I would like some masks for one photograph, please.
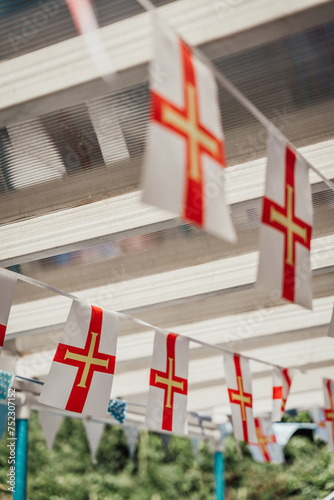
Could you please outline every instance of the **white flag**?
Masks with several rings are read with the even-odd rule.
[[[220,120],[217,86],[211,70],[195,56],[191,48],[162,22],[156,19],[154,44],[155,54],[150,67],[150,85],[151,117],[149,125],[148,143],[144,166],[143,189],[143,201],[169,211],[230,242],[235,242],[236,236],[226,204],[224,192],[224,170],[225,165],[224,138]]]
[[[285,411],[286,402],[290,389],[292,382],[292,378],[294,374],[295,370],[291,369],[282,368],[274,367],[273,372],[273,404],[272,421],[280,421]]]
[[[310,411],[313,421],[317,424],[317,428],[314,432],[314,439],[319,439],[327,443],[328,441],[327,424],[325,418],[325,414],[323,408],[317,407],[313,407]]]
[[[0,269],[0,354],[3,347],[10,311],[11,308],[17,280],[16,276],[13,274],[7,274],[5,270]]]
[[[323,386],[324,390],[325,402],[324,415],[326,423],[326,427],[328,435],[328,447],[330,451],[334,451],[334,380],[327,379],[323,379]]]
[[[60,426],[63,420],[63,416],[59,415],[46,411],[40,410],[39,408],[38,412],[39,416],[39,421],[42,428],[47,445],[49,450],[52,450],[54,442],[56,436]]]
[[[138,442],[140,430],[137,426],[131,426],[125,425],[123,428],[128,447],[129,454],[131,459],[132,459],[133,461]]]
[[[167,334],[160,331],[156,331],[155,335],[152,362],[150,374],[150,383],[146,417],[146,426],[152,430],[163,430],[181,434],[186,433],[187,410],[188,375],[189,353],[189,341],[179,335],[172,333]]]
[[[95,464],[97,463],[96,459],[96,455],[103,433],[105,425],[103,423],[91,421],[91,420],[84,419],[83,422],[85,428],[89,446],[91,453],[92,462]]]
[[[65,343],[59,343],[49,374],[40,396],[39,402],[55,407],[89,415],[106,416],[109,403],[115,365],[115,360],[118,329],[118,319],[116,315],[106,310],[77,301],[73,301],[72,306],[64,330]]]
[[[114,71],[100,35],[99,28],[95,15],[92,3],[92,0],[66,0],[67,5],[78,33],[83,36],[88,50],[93,61],[101,77],[109,77]]]
[[[250,444],[249,449],[254,460],[258,462],[284,463],[283,447],[277,443],[275,434],[274,433],[271,422],[269,418],[261,417],[263,418],[255,418],[255,424],[257,439],[257,444]]]
[[[268,156],[265,194],[263,202],[260,236],[260,255],[257,285],[270,292],[277,293],[280,297],[310,309],[312,309],[312,288],[310,262],[310,251],[313,215],[312,208],[311,190],[308,178],[308,168],[306,163],[287,145],[269,133],[267,151]]]
[[[236,354],[224,352],[224,363],[226,384],[228,389],[229,398],[231,405],[233,429],[235,438],[239,440],[243,440],[248,443],[256,443],[257,441],[253,412],[253,403],[251,381],[251,374],[248,360],[241,356]]]

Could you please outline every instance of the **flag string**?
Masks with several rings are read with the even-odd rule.
[[[20,380],[44,386],[45,382],[41,380],[36,379],[22,376],[14,374],[14,377]],[[126,401],[122,399],[116,398],[114,398],[114,400],[121,401],[126,403],[131,406],[143,408],[147,408],[145,407],[147,406],[139,403],[134,403]]]
[[[74,412],[62,410],[57,408],[47,406],[42,403],[39,403],[38,408],[40,408],[39,404],[43,406],[43,411],[45,406],[45,411],[51,411],[49,412],[65,415],[71,414],[76,415],[83,415],[83,418],[86,417],[82,414],[75,414]],[[126,403],[128,407],[140,408],[146,410],[147,405],[139,403],[130,402],[126,400],[118,398],[114,398],[109,401],[114,401]],[[45,382],[40,380],[13,374],[15,378],[31,383],[37,384],[44,387]],[[187,411],[187,415],[200,419],[200,415],[196,412],[192,411]],[[228,418],[229,418],[231,414],[220,412]],[[97,422],[101,421],[101,420],[94,418],[90,420]],[[125,427],[127,424],[125,421]]]
[[[86,303],[92,305],[86,301],[72,294],[63,291],[55,287],[45,284],[45,283],[35,279],[7,269],[0,268],[2,273],[6,273],[15,277],[20,280],[47,290],[59,295],[64,296],[73,300]],[[226,348],[208,343],[192,337],[181,334],[177,334],[189,341],[197,344],[203,347],[213,349],[230,354],[237,354],[248,360],[266,365],[272,367],[276,367],[281,369],[286,368],[276,364],[232,351]],[[114,311],[107,309],[120,318],[149,328],[153,330],[162,332],[166,334],[170,333],[170,332],[160,327],[158,327],[140,319],[125,313]],[[298,371],[303,374],[307,374],[307,372],[299,367],[288,367]],[[26,335],[30,334],[27,331]]]
[[[44,382],[40,380],[36,379],[28,378],[23,376],[17,375],[15,375],[15,378],[33,383],[44,386]]]
[[[222,86],[268,130],[281,141],[286,143],[289,147],[295,151],[298,157],[302,159],[306,163],[308,167],[316,173],[330,189],[334,191],[334,183],[319,171],[315,166],[305,159],[294,145],[249,99],[232,83],[198,47],[195,47],[187,42],[187,43],[194,53],[202,62],[208,66]],[[166,24],[165,20],[160,15],[155,5],[149,0],[136,0],[147,12],[152,12],[159,17],[160,20]],[[169,28],[175,30],[169,26]]]

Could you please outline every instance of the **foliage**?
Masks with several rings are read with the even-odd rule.
[[[48,451],[38,420],[37,414],[33,411],[29,432],[28,499],[33,500],[131,500],[173,500],[177,499],[208,500],[214,498],[213,458],[208,443],[201,441],[198,460],[194,456],[191,440],[172,436],[167,454],[159,434],[142,431],[137,451],[133,461],[129,457],[124,434],[121,427],[106,426],[97,457],[97,465],[92,464],[88,445],[83,425],[80,420],[65,418],[61,427],[52,452]],[[282,465],[258,464],[252,460],[247,448],[243,443],[237,444],[231,435],[225,441],[226,485],[226,500],[320,500],[334,489],[334,458],[322,442],[313,442],[305,436],[294,436],[285,448],[287,463]],[[0,444],[0,498],[10,500],[7,490],[8,452],[5,434]],[[295,417],[305,422],[310,418],[306,414]]]

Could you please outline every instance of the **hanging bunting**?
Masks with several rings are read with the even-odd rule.
[[[327,443],[328,441],[327,425],[323,408],[316,407],[311,409],[310,412],[311,415],[313,420],[317,425],[317,427],[314,433],[314,439],[319,439]]]
[[[327,379],[323,379],[323,386],[324,390],[325,402],[324,415],[326,423],[326,427],[328,435],[328,447],[330,451],[334,451],[334,380]]]
[[[230,242],[235,242],[236,236],[226,204],[224,192],[224,174],[223,170],[226,165],[224,146],[224,138],[220,120],[217,85],[210,69],[194,55],[192,49],[160,20],[155,18],[154,58],[150,66],[150,87],[151,117],[149,128],[147,151],[144,163],[143,192],[143,202],[165,209]]]
[[[88,50],[93,61],[101,77],[106,78],[110,77],[114,72],[114,71],[102,40],[91,0],[66,0],[67,5],[78,33],[83,36]]]
[[[54,441],[59,429],[61,424],[63,420],[63,416],[43,410],[39,410],[38,415],[39,413],[39,421],[44,434],[45,439],[49,450],[51,451],[53,447]]]
[[[110,312],[74,299],[64,330],[64,343],[59,343],[48,377],[41,394],[39,401],[48,405],[89,415],[106,416],[105,401],[109,402],[109,412],[123,424],[127,403],[117,400],[109,401],[115,365],[115,359],[118,328],[118,313]],[[186,411],[188,386],[189,338],[157,330],[155,338],[150,380],[149,399],[146,416],[146,426],[153,430],[164,430],[177,433],[186,433]],[[245,357],[226,351],[224,355],[227,368],[226,378],[232,410],[232,417],[236,438],[250,442],[250,435],[255,436],[254,420],[252,416],[252,399],[250,373],[248,363],[252,359],[261,363],[261,360]],[[273,420],[280,420],[285,407],[293,375],[296,369],[274,367],[273,407]],[[33,285],[37,285],[49,290],[49,286],[41,282],[13,273],[0,270],[0,284],[3,277],[13,277],[11,285],[19,278]],[[325,410],[327,428],[334,413],[334,407]],[[71,298],[74,296],[51,287],[53,291]],[[131,316],[125,316],[130,321],[140,321]],[[144,323],[149,327],[154,327],[148,323]],[[2,396],[6,397],[6,389]]]
[[[129,455],[132,461],[134,458],[135,452],[136,450],[140,432],[138,427],[125,425],[123,428],[127,443],[129,452]]]
[[[249,449],[254,460],[258,462],[284,463],[283,447],[277,443],[275,434],[274,433],[271,422],[269,418],[261,417],[263,418],[254,418],[257,438],[257,444],[250,444]]]
[[[6,371],[0,370],[0,400],[6,400],[8,395],[9,390],[11,387],[13,383],[14,379],[14,374]]]
[[[4,342],[11,307],[15,290],[17,279],[14,273],[7,274],[5,270],[0,269],[0,355],[2,350]]]
[[[273,404],[272,421],[280,421],[284,413],[287,399],[290,389],[292,382],[292,378],[296,370],[284,368],[274,367],[273,372]]]
[[[97,464],[96,455],[97,451],[103,434],[105,425],[99,422],[95,422],[90,419],[84,418],[83,423],[85,428],[92,459],[93,464]]]
[[[229,398],[231,404],[233,428],[234,434],[236,439],[244,441],[248,443],[256,443],[257,441],[252,407],[253,407],[251,380],[251,374],[248,360],[242,356],[236,354],[224,352],[224,357],[225,377],[228,390]]]
[[[108,413],[113,416],[116,420],[122,424],[124,423],[126,416],[127,407],[127,403],[123,401],[114,399],[109,401],[108,409]]]
[[[64,338],[69,340],[66,344],[61,342],[57,348],[49,374],[40,396],[39,402],[59,408],[95,416],[106,416],[114,374],[117,337],[118,333],[118,319],[116,315],[106,310],[74,300],[64,329]]]
[[[150,383],[145,424],[150,430],[164,430],[181,434],[186,433],[187,411],[188,375],[189,353],[189,340],[173,333],[168,334],[156,330],[154,342],[152,362],[150,374]]]
[[[305,161],[301,158],[286,144],[282,142],[269,132],[268,137],[267,151],[268,155],[265,194],[263,201],[262,216],[260,234],[260,255],[257,285],[270,292],[279,294],[280,297],[310,309],[312,309],[312,296],[310,258],[310,251],[312,227],[312,206],[311,191],[308,176],[308,167]]]

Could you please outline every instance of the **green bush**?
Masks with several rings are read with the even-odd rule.
[[[159,434],[141,431],[137,452],[132,462],[129,457],[125,437],[121,427],[106,426],[97,456],[97,465],[92,464],[84,427],[80,420],[65,418],[58,433],[52,453],[48,451],[38,420],[37,414],[33,412],[29,425],[28,488],[28,500],[180,500],[212,500],[214,495],[213,456],[208,443],[201,441],[199,445],[199,457],[194,456],[191,439],[172,436],[167,454]],[[254,463],[244,442],[237,444],[230,435],[225,442],[225,460],[226,500],[321,500],[334,489],[334,459],[322,442],[313,442],[305,436],[294,436],[285,448],[287,463],[280,465]],[[8,451],[5,435],[0,443],[0,498],[8,500],[12,497],[7,492]],[[309,414],[301,414],[294,420],[307,421]]]

